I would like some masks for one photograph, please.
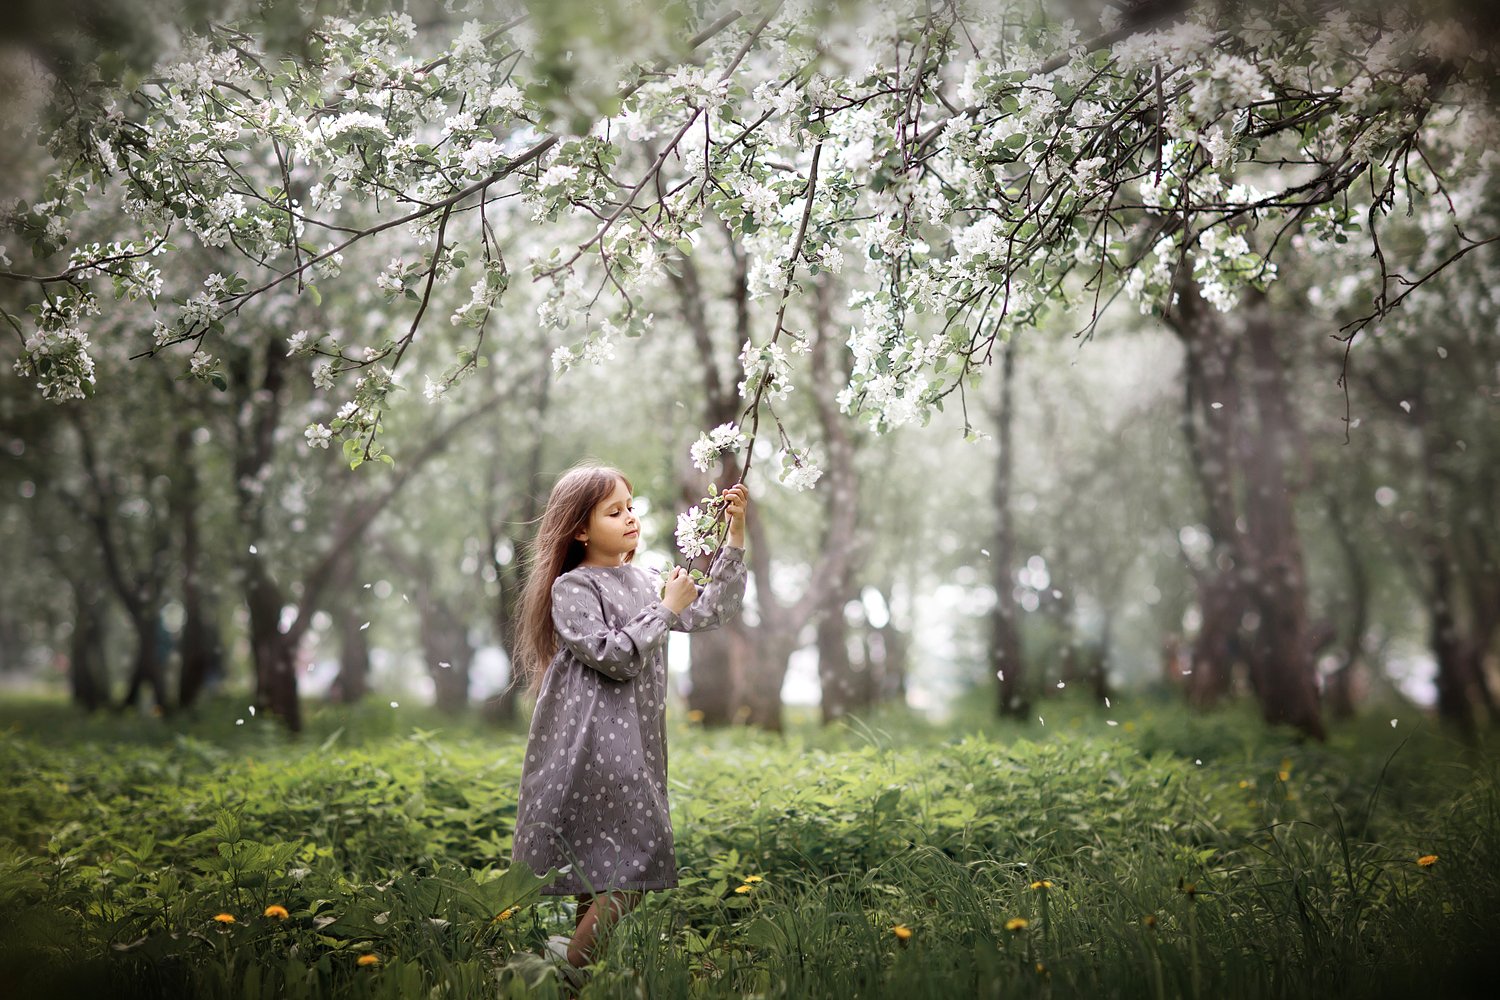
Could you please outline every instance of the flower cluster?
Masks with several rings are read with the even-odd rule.
[[[748,439],[740,430],[736,423],[731,422],[720,425],[709,432],[701,434],[697,441],[691,446],[690,453],[693,465],[701,471],[707,472],[713,463],[726,453],[736,453],[745,447]]]
[[[746,398],[759,394],[764,401],[777,402],[785,399],[794,387],[791,383],[791,363],[786,351],[775,342],[758,348],[747,340],[740,357],[741,366],[745,377],[738,385],[739,396]]]
[[[782,485],[799,492],[813,488],[821,475],[821,469],[810,460],[810,453],[808,449],[799,449],[793,448],[779,453],[781,468],[777,476],[778,482]]]

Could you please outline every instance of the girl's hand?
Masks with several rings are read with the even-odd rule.
[[[674,567],[666,584],[662,604],[674,613],[679,614],[689,606],[698,595],[698,591],[687,570],[681,567]]]
[[[727,500],[726,515],[728,519],[728,530],[725,544],[739,548],[745,548],[745,536],[746,510],[748,503],[748,491],[744,483],[738,483],[721,493]]]

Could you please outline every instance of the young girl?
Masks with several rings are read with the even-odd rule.
[[[632,564],[639,533],[628,480],[615,469],[583,465],[566,472],[552,489],[531,554],[530,574],[522,600],[518,654],[536,701],[523,763],[512,859],[541,874],[556,866],[566,873],[541,891],[548,895],[577,894],[576,932],[566,944],[566,961],[576,968],[590,962],[600,918],[607,924],[638,902],[642,892],[678,885],[667,797],[667,755],[665,742],[666,640],[669,630],[692,632],[716,627],[739,612],[745,587],[744,530],[748,493],[742,484],[726,490],[728,530],[701,595],[684,569],[674,567],[661,598],[653,576]],[[561,955],[561,939],[551,946]]]

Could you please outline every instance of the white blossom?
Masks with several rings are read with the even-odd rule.
[[[315,423],[308,426],[304,432],[308,448],[328,448],[333,433],[330,428],[321,423]]]

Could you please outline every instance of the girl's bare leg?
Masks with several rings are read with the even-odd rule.
[[[638,891],[619,891],[595,896],[585,915],[576,927],[575,934],[567,950],[568,962],[578,968],[592,961],[596,939],[606,934],[613,923],[639,903],[642,893]]]
[[[582,921],[588,910],[593,897],[585,893],[581,893],[576,896],[575,919],[575,932]]]

